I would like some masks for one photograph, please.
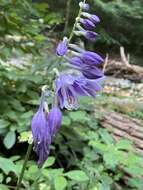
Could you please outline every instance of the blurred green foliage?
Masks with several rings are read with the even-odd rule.
[[[54,141],[51,147],[51,151],[49,159],[46,162],[41,170],[38,169],[35,162],[36,158],[33,151],[31,158],[28,163],[23,182],[23,188],[31,190],[42,190],[46,189],[59,190],[70,189],[92,190],[115,189],[117,184],[120,184],[123,189],[129,189],[132,187],[139,190],[143,189],[143,184],[140,177],[143,175],[143,170],[142,166],[143,158],[134,153],[132,143],[126,140],[121,140],[116,144],[111,135],[105,129],[101,129],[99,122],[102,118],[102,113],[95,113],[94,109],[95,103],[88,98],[80,98],[80,107],[78,111],[64,111],[63,121],[61,129]],[[30,120],[37,108],[40,94],[40,88],[43,84],[47,84],[51,85],[51,80],[54,76],[53,70],[57,60],[50,55],[46,55],[41,58],[40,56],[31,60],[21,68],[9,65],[1,65],[0,70],[1,91],[0,96],[1,114],[0,123],[1,145],[2,149],[0,157],[0,180],[2,184],[0,186],[1,189],[11,189],[10,186],[14,186],[21,170],[25,152],[21,150],[24,145],[26,151],[27,144],[25,144],[30,134]],[[122,183],[126,173],[132,176],[126,184]],[[101,93],[98,99],[105,101],[104,98]],[[7,151],[6,150],[10,149],[15,151]]]

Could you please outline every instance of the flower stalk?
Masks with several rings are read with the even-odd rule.
[[[24,174],[27,164],[28,161],[32,150],[33,144],[34,143],[30,142],[28,147],[27,151],[23,165],[20,176],[18,180],[16,190],[20,190],[21,185]]]
[[[70,35],[68,40],[69,44],[72,39],[74,35],[74,32],[78,23],[80,16],[81,18],[82,9],[83,9],[81,5],[79,11],[79,12],[73,27]],[[84,5],[86,2],[86,0],[84,0],[83,3]]]

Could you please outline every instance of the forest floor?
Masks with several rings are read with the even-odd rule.
[[[143,101],[143,83],[140,82],[138,83],[133,82],[127,79],[110,77],[106,77],[106,79],[104,82],[104,87],[101,96],[97,96],[95,110],[101,110],[103,114],[103,117],[100,123],[102,127],[106,128],[111,132],[112,132],[114,137],[117,141],[121,138],[126,138],[132,141],[135,146],[135,149],[138,153],[143,155]]]

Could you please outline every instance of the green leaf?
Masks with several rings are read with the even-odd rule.
[[[89,120],[89,119],[86,114],[86,112],[82,111],[78,111],[74,112],[70,112],[69,115],[72,120],[76,122],[84,123],[84,122]]]
[[[16,172],[15,171],[15,167],[14,163],[10,160],[6,158],[0,157],[0,167],[4,172],[7,176],[10,171]]]
[[[47,161],[44,163],[43,168],[45,168],[53,165],[55,161],[55,158],[51,156],[52,157],[48,157]]]
[[[121,140],[116,143],[116,147],[117,149],[128,150],[132,150],[133,147],[132,146],[131,141],[124,139]]]
[[[71,122],[71,119],[67,116],[63,116],[62,121],[62,125],[65,126],[70,126]]]
[[[101,129],[100,128],[99,133],[102,139],[106,144],[110,144],[113,143],[113,139],[111,135],[110,135],[106,129]]]
[[[104,156],[103,156],[107,166],[114,167],[118,164],[118,159],[116,154],[109,152],[104,153]]]
[[[128,181],[128,185],[130,185],[132,187],[137,187],[138,190],[142,190],[143,188],[143,180],[138,178],[130,178]]]
[[[11,124],[9,122],[2,119],[0,119],[0,128],[4,128],[9,126],[7,125]]]
[[[64,174],[64,175],[73,180],[79,181],[83,182],[81,181],[85,181],[89,180],[88,175],[87,177],[86,173],[81,170],[72,170],[74,171],[70,171]]]
[[[6,185],[0,184],[0,189],[3,190],[9,190],[9,189]]]
[[[9,131],[5,137],[3,142],[6,148],[9,149],[15,144],[16,139],[16,135],[14,131]]]
[[[4,178],[3,174],[1,172],[0,175],[0,182],[1,184]]]
[[[126,171],[132,175],[133,176],[142,176],[143,174],[143,168],[139,166],[133,165],[134,166],[130,166],[126,168],[125,167],[125,171]]]
[[[55,189],[56,190],[64,190],[66,187],[67,186],[67,182],[66,178],[65,178],[62,176],[56,176],[54,181]]]

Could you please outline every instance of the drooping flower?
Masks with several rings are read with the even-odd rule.
[[[100,21],[100,19],[97,15],[88,13],[86,12],[82,12],[82,16],[86,17],[87,18],[93,22],[95,24],[99,23]]]
[[[83,51],[80,55],[81,59],[87,64],[92,65],[97,65],[102,63],[103,62],[103,58],[101,56],[94,52],[88,51]]]
[[[60,129],[62,121],[62,114],[60,110],[57,106],[54,106],[49,113],[48,118],[48,123],[51,133],[52,136],[55,136],[59,129]]]
[[[90,30],[94,29],[95,28],[95,24],[90,20],[89,19],[85,19],[81,18],[80,21],[81,24],[82,22],[82,26],[83,25],[85,29]]]
[[[51,142],[51,138],[50,131],[46,117],[46,114],[44,110],[44,100],[42,99],[38,110],[34,116],[31,123],[32,133],[34,146],[34,150],[38,156],[39,157],[38,162],[38,166],[41,167],[43,167],[42,166],[48,157],[50,148],[49,149]]]
[[[92,64],[88,64],[88,62],[87,61],[83,61],[80,57],[73,57],[71,58],[65,57],[68,62],[70,63],[71,67],[78,70],[82,72],[83,75],[87,78],[92,79],[96,79],[102,77],[103,77],[104,74],[103,73],[97,66],[96,68],[97,62],[98,61],[93,62]]]
[[[79,5],[82,9],[83,10],[88,11],[90,7],[88,3],[86,3],[80,2]]]
[[[70,110],[71,109],[77,109],[77,105],[76,92],[74,90],[73,85],[75,78],[74,76],[67,74],[68,75],[64,74],[63,74],[61,75],[60,75],[58,79],[56,81],[56,95],[61,108],[66,108]]]
[[[67,43],[67,39],[64,39],[63,41],[59,43],[56,50],[56,54],[59,56],[64,56],[67,52],[68,48]]]
[[[96,40],[97,34],[96,32],[90,31],[85,31],[84,35],[86,39],[87,39],[94,42]]]
[[[83,76],[79,76],[74,82],[74,87],[77,93],[82,96],[88,96],[95,97],[97,92],[101,90],[102,88],[100,83],[101,83],[104,78],[105,77],[103,77],[99,79],[93,79],[95,80],[88,79]]]
[[[81,36],[84,36],[87,40],[95,42],[93,41],[95,41],[98,34],[95,32],[88,30],[81,29],[80,31],[74,31],[75,35],[79,36],[83,35]]]
[[[101,69],[100,69],[95,66],[83,66],[82,69],[82,73],[86,78],[91,79],[95,79],[103,77],[104,75]]]

